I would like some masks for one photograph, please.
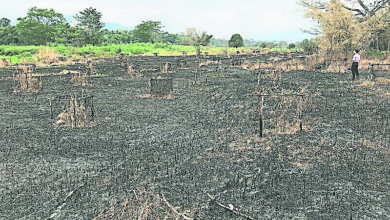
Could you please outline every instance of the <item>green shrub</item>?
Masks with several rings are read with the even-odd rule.
[[[384,53],[384,52],[373,49],[369,49],[366,54],[368,58],[369,57],[378,57],[383,55]]]

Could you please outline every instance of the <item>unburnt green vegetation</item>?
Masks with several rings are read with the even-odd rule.
[[[0,45],[0,57],[5,59],[13,64],[24,62],[28,62],[41,63],[38,57],[47,56],[56,58],[61,57],[67,60],[78,59],[82,57],[93,58],[113,57],[121,54],[128,55],[152,55],[153,53],[157,53],[162,56],[176,56],[180,55],[184,52],[189,55],[196,53],[196,48],[192,46],[175,45],[168,43],[132,43],[130,44],[117,44],[101,46],[97,46],[89,45],[81,47],[77,47],[64,45],[42,46],[22,46]],[[249,53],[255,50],[261,50],[256,48],[226,48],[210,46],[200,46],[201,51],[216,55],[217,54],[221,55],[227,52],[230,54],[235,54],[238,50],[241,53]],[[260,49],[266,51],[278,51],[283,52],[292,51],[296,51],[298,50],[279,49],[275,48],[273,49]]]

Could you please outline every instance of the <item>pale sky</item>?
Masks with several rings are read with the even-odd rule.
[[[14,24],[17,17],[21,17],[25,16],[29,8],[36,6],[40,8],[53,8],[54,10],[63,14],[72,16],[88,7],[94,7],[103,14],[102,22],[111,22],[126,26],[133,27],[145,20],[160,20],[164,26],[164,30],[173,33],[180,33],[191,27],[201,30],[203,30],[217,38],[222,38],[229,39],[233,33],[240,33],[245,39],[264,40],[284,40],[299,41],[313,36],[302,33],[301,29],[309,29],[311,23],[308,19],[304,18],[304,9],[297,4],[297,0],[0,0],[0,17],[5,17],[10,19]]]

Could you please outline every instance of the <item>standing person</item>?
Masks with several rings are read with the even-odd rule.
[[[359,79],[359,75],[358,68],[360,60],[360,56],[359,51],[357,48],[355,51],[354,49],[353,55],[354,53],[353,57],[353,61],[351,69],[352,71],[352,80]]]

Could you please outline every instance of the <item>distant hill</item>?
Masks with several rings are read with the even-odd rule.
[[[104,29],[113,30],[134,30],[134,27],[130,27],[122,25],[117,23],[109,22],[104,22],[104,21],[102,22],[106,24],[105,25]],[[64,15],[64,16],[66,20],[69,24],[72,24],[73,16],[69,15]]]

